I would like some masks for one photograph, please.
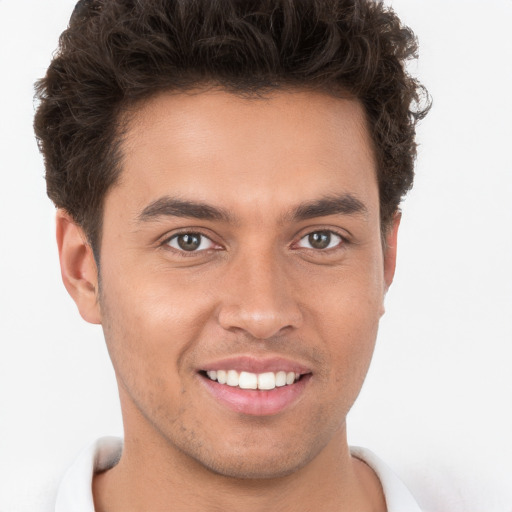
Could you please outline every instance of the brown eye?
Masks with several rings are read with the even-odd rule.
[[[329,231],[317,231],[309,234],[303,237],[299,242],[299,246],[303,248],[322,250],[333,248],[341,244],[343,240],[341,236],[333,232]]]
[[[183,233],[174,236],[168,241],[168,245],[173,248],[182,251],[189,252],[200,251],[209,249],[213,248],[214,244],[210,239],[203,235],[199,233]]]
[[[193,251],[199,248],[201,243],[201,239],[199,235],[193,234],[186,234],[177,236],[177,242],[180,248],[186,251]]]
[[[311,246],[316,249],[326,249],[329,245],[331,240],[331,236],[329,232],[316,232],[308,235],[308,241]]]

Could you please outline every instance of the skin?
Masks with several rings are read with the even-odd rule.
[[[218,89],[187,94],[160,94],[137,108],[131,117],[124,142],[121,180],[106,195],[101,248],[101,281],[86,236],[63,210],[57,214],[57,236],[64,282],[85,320],[102,324],[118,382],[125,432],[125,447],[119,464],[94,479],[95,506],[98,511],[198,511],[202,510],[301,511],[382,511],[386,509],[378,479],[366,465],[350,456],[347,444],[345,418],[360,390],[372,356],[385,294],[394,276],[398,215],[382,243],[375,159],[360,103],[312,92],[282,91],[262,99],[244,99]],[[297,399],[278,413],[262,416],[241,413],[228,408],[209,393],[199,372],[210,363],[235,355],[261,358],[280,356],[305,366],[310,376]],[[225,213],[224,218],[200,218],[152,213],[148,207],[164,197],[204,203]],[[308,218],[296,216],[298,206],[336,197],[356,199],[363,206],[354,212],[331,211],[315,212]],[[179,248],[177,233],[202,233],[201,250],[186,252]],[[310,233],[331,232],[329,249],[312,247]]]

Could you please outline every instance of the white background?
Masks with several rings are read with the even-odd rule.
[[[349,421],[350,443],[367,446],[379,454],[404,480],[426,512],[512,512],[512,35],[512,0],[393,0],[396,11],[418,34],[421,46],[420,63],[412,67],[434,96],[434,108],[417,133],[420,146],[415,189],[404,202],[397,277],[389,295],[372,369]],[[0,512],[34,512],[81,448],[100,435],[122,433],[114,378],[99,328],[83,323],[61,283],[54,237],[54,209],[46,197],[42,163],[32,133],[33,81],[44,74],[60,33],[64,29],[75,0],[0,0],[0,485]]]

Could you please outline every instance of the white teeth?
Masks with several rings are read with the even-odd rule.
[[[286,385],[290,385],[300,379],[300,373],[280,371],[276,372],[268,372],[257,374],[243,371],[239,373],[235,370],[211,370],[206,372],[207,376],[212,380],[219,382],[221,384],[226,384],[232,387],[240,387],[241,389],[262,390],[272,390],[277,387],[282,387]]]
[[[275,388],[276,386],[276,375],[272,372],[266,372],[268,373],[263,373],[258,375],[257,377],[258,385],[258,389],[263,390],[271,390]]]
[[[226,384],[230,386],[235,387],[239,385],[239,375],[237,371],[233,370],[229,370],[228,372],[227,370],[227,377]]]
[[[239,384],[238,384],[241,389],[258,389],[258,377],[256,374],[247,372],[241,372],[239,376]]]
[[[281,387],[286,385],[286,372],[282,371],[280,371],[276,373],[276,381],[275,383],[276,387]]]

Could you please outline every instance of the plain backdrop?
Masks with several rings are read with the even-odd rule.
[[[373,364],[360,397],[349,417],[349,442],[371,448],[388,463],[409,487],[426,512],[512,512],[512,35],[512,0],[394,0],[392,4],[405,23],[414,29],[420,40],[420,61],[411,68],[428,87],[434,99],[434,108],[418,130],[419,155],[415,188],[404,202],[396,280],[389,293]],[[32,512],[49,498],[48,492],[83,447],[100,435],[122,433],[115,381],[99,327],[84,324],[61,283],[54,234],[54,208],[46,197],[42,162],[32,133],[33,81],[43,75],[73,7],[74,0],[0,0],[0,459],[0,512]]]

